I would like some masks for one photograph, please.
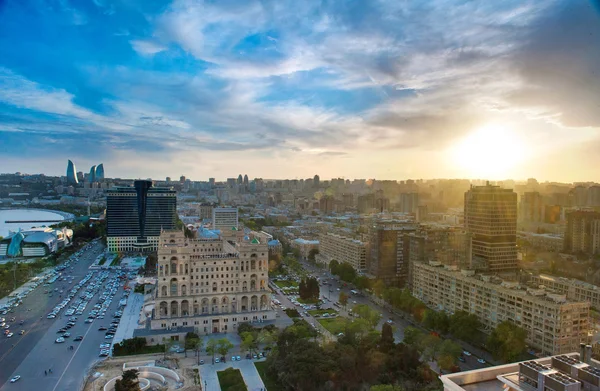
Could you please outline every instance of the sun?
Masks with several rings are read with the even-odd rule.
[[[510,129],[506,127],[494,124],[490,124],[478,129],[471,133],[461,140],[451,148],[451,152],[452,158],[458,168],[466,175],[477,178],[497,179],[501,179],[509,176],[511,169],[513,169],[524,159],[524,148],[522,140]]]

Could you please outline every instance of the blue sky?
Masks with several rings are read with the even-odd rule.
[[[67,159],[73,160],[81,171],[103,161],[108,177],[156,177],[185,175],[194,179],[233,177],[244,171],[251,177],[305,178],[318,173],[323,177],[406,178],[505,176],[561,180],[600,180],[597,172],[600,116],[597,101],[600,91],[600,22],[597,3],[585,0],[425,1],[375,0],[371,1],[113,0],[2,0],[0,8],[0,170],[64,175]],[[469,153],[463,141],[491,124],[503,142],[489,143],[488,148],[510,148],[507,137],[519,147],[507,152],[515,160],[504,166],[485,161],[478,170],[461,164],[457,154]]]

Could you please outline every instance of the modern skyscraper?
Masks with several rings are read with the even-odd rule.
[[[375,223],[369,230],[369,242],[370,246],[369,263],[368,267],[371,274],[382,280],[387,284],[391,284],[395,286],[402,286],[406,282],[408,275],[408,259],[404,257],[406,253],[405,245],[406,247],[405,235],[415,232],[416,226],[413,222],[396,220],[383,220]]]
[[[315,175],[313,179],[313,185],[315,188],[319,188],[320,186],[320,179],[319,175]]]
[[[88,178],[89,183],[93,183],[96,182],[96,167],[95,165],[91,167]]]
[[[243,183],[243,178],[241,174],[240,173],[237,179],[237,184],[240,185]]]
[[[570,253],[582,253],[591,255],[600,253],[600,213],[593,211],[575,211],[567,214],[567,225],[564,238],[564,251]]]
[[[75,185],[78,184],[78,181],[76,173],[76,168],[74,163],[70,160],[68,160],[68,164],[66,174],[67,179],[67,183]]]
[[[151,181],[136,180],[133,187],[116,187],[107,191],[107,209],[106,213],[107,227],[107,243],[109,251],[115,252],[128,251],[156,251],[161,229],[174,229],[177,220],[176,209],[176,193],[172,188],[160,187],[153,187]]]
[[[103,162],[96,167],[96,181],[102,181],[105,177]]]
[[[511,272],[516,270],[517,264],[516,232],[517,228],[517,194],[511,189],[504,189],[497,186],[493,186],[488,183],[484,186],[471,186],[470,190],[465,193],[464,200],[464,222],[466,231],[472,235],[472,256],[473,266],[495,272]]]
[[[247,174],[245,174],[243,178],[243,183],[246,187],[249,183],[249,179]]]

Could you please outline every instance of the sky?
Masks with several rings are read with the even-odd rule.
[[[212,0],[0,0],[0,172],[21,172],[65,175],[68,158],[82,171],[103,162],[107,177],[138,178],[188,177],[194,180],[221,179],[247,173],[250,178],[284,178],[333,177],[393,179],[418,178],[534,178],[556,181],[600,181],[600,7],[597,0],[505,0],[501,1],[419,0]]]

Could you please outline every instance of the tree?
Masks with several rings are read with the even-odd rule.
[[[226,356],[228,353],[234,346],[227,338],[223,338],[218,340],[218,345],[217,349],[218,353],[222,356]]]
[[[241,339],[241,347],[243,351],[247,351],[252,354],[252,350],[255,345],[255,343],[254,338],[251,332],[245,332],[240,335]]]
[[[525,341],[527,336],[527,332],[510,321],[504,321],[497,325],[488,338],[487,346],[495,358],[507,362],[511,362],[516,361],[521,354],[526,350],[526,345]]]
[[[304,278],[300,281],[299,286],[299,295],[302,300],[306,300],[313,301],[318,300],[319,296],[319,284],[315,277],[310,277],[308,278]]]
[[[370,387],[369,391],[404,391],[404,388],[399,385],[380,384],[382,385],[374,385]]]
[[[478,330],[481,325],[476,315],[467,313],[466,311],[456,311],[449,319],[449,332],[453,335],[458,339],[463,340],[468,342],[472,342],[477,334]]]
[[[218,346],[218,340],[214,339],[210,339],[207,343],[206,347],[206,351],[207,353],[212,355],[213,357],[213,362],[214,364],[215,353],[217,352]]]
[[[374,283],[373,288],[373,292],[374,292],[376,296],[381,297],[385,289],[385,285],[383,281],[382,280],[378,280]]]
[[[117,380],[115,384],[115,391],[140,391],[139,383],[137,380],[139,371],[135,369],[131,369],[123,372],[122,378]]]
[[[336,260],[334,259],[330,261],[329,265],[329,269],[332,274],[337,275],[338,273],[339,262]]]
[[[261,344],[265,345],[265,350],[270,350],[272,345],[275,341],[275,338],[274,333],[267,331],[269,330],[262,329],[258,334],[256,338],[256,340],[257,346]]]
[[[363,304],[359,304],[354,306],[353,311],[355,313],[360,317],[368,321],[372,328],[375,328],[381,319],[381,314],[367,305]]]
[[[187,349],[192,350],[196,349],[196,347],[200,338],[198,335],[192,332],[188,332],[185,337],[184,346],[184,353],[186,358],[187,356]]]
[[[349,295],[343,291],[340,291],[339,297],[339,301],[340,305],[344,306],[345,309],[348,303]]]
[[[315,262],[315,258],[319,253],[319,249],[314,248],[310,250],[308,256],[308,260],[312,262],[313,263]]]
[[[428,361],[432,361],[437,357],[438,351],[442,342],[441,338],[434,334],[427,334],[420,339],[419,348],[423,355]]]
[[[409,326],[404,329],[404,336],[403,343],[407,345],[418,346],[421,338],[422,338],[423,334],[420,330],[414,327],[410,326]]]
[[[462,352],[462,347],[458,344],[452,341],[453,340],[445,339],[439,346],[437,352],[437,362],[441,369],[448,370],[455,366],[458,358]]]
[[[380,347],[382,351],[389,351],[394,345],[394,338],[392,326],[386,322],[386,323],[383,324],[382,329],[380,344]]]

